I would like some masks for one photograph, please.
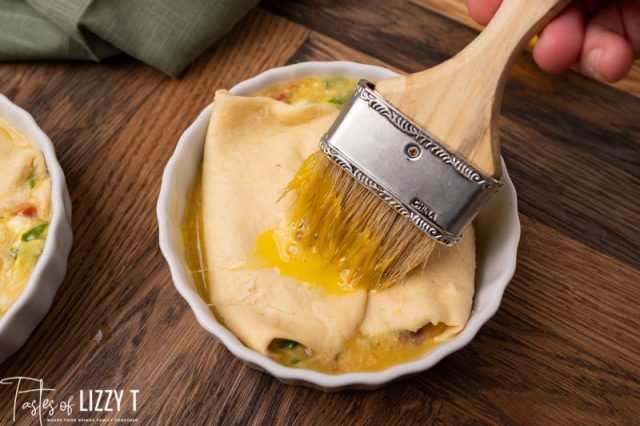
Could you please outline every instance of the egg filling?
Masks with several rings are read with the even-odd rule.
[[[50,201],[51,185],[44,158],[41,152],[34,147],[27,137],[0,119],[0,318],[4,316],[23,291],[36,264],[43,250],[48,230],[50,217]]]

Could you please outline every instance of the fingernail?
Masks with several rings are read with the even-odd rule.
[[[600,48],[596,48],[590,52],[587,57],[587,65],[590,72],[596,76],[600,76],[600,62],[603,51],[604,50]]]

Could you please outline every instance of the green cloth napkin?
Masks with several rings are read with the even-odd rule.
[[[71,59],[99,61],[123,52],[157,68],[169,75],[176,76],[203,51],[217,40],[256,4],[259,0],[0,0],[0,60],[53,59]]]

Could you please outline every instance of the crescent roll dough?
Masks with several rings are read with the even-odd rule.
[[[357,333],[376,334],[394,330],[416,330],[429,323],[444,323],[449,326],[443,338],[460,330],[466,323],[470,313],[474,289],[475,245],[472,228],[455,248],[440,248],[425,270],[416,272],[403,284],[381,292],[358,291],[342,294],[328,293],[323,288],[280,275],[276,269],[257,269],[247,267],[247,261],[253,256],[258,235],[282,221],[291,202],[290,196],[278,201],[284,188],[307,157],[318,149],[320,139],[337,116],[339,110],[330,104],[288,105],[265,97],[240,97],[218,90],[206,140],[203,167],[203,217],[210,300],[227,327],[249,347],[264,354],[274,338],[295,340],[319,352],[337,353],[348,339]]]

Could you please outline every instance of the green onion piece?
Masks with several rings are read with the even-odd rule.
[[[16,259],[19,251],[20,250],[16,247],[12,247],[11,249],[10,247],[9,253],[10,257],[14,260]]]
[[[331,98],[329,101],[331,103],[338,105],[343,105],[348,101],[349,97],[350,96],[342,95],[344,96],[339,96]]]
[[[27,182],[28,186],[32,189],[34,188],[36,184],[36,180],[35,176],[32,175]]]
[[[21,236],[21,240],[26,242],[27,241],[31,241],[37,239],[47,228],[49,224],[48,222],[45,222],[39,225],[38,225],[26,232]]]
[[[298,342],[292,340],[288,340],[284,339],[286,340],[282,340],[279,344],[280,349],[288,350],[292,350],[296,348],[299,344]]]
[[[301,361],[297,358],[295,358],[291,360],[290,363],[290,364],[294,365],[300,362]]]

